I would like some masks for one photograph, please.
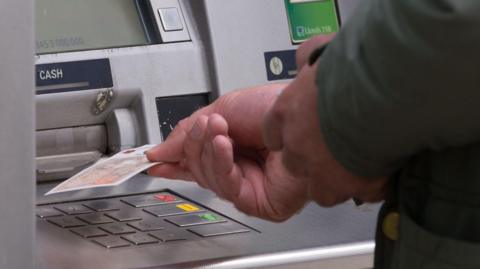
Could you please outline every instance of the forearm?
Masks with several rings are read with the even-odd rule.
[[[480,108],[477,104],[480,99],[480,65],[479,61],[480,33],[478,29],[480,22],[480,2],[474,0],[464,1],[373,0],[365,3],[331,44],[321,59],[318,71],[319,100],[318,105],[321,127],[327,143],[334,156],[348,169],[360,175],[369,176],[386,175],[399,168],[406,159],[423,150],[440,150],[447,147],[467,144],[480,139]]]

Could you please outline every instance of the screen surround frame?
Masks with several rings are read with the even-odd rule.
[[[66,49],[48,50],[49,51],[38,49],[39,44],[36,35],[35,42],[35,52],[36,56],[43,55],[65,53],[84,51],[99,50],[119,48],[129,47],[146,46],[157,44],[161,43],[161,39],[156,27],[154,16],[151,5],[149,0],[131,0],[136,10],[136,13],[144,35],[146,42],[142,44],[116,44],[109,46],[95,46],[79,48]],[[36,28],[36,32],[38,35],[38,28]]]

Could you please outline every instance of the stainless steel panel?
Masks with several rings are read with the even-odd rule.
[[[35,155],[34,136],[34,64],[33,0],[20,1],[12,0],[1,0],[0,5],[0,113],[0,240],[0,268],[34,268],[34,258],[33,244],[34,236],[34,159]]]
[[[373,251],[373,241],[378,205],[366,210],[349,203],[326,209],[310,203],[297,215],[282,223],[273,223],[250,217],[238,211],[229,203],[221,200],[212,193],[190,182],[155,179],[141,174],[116,188],[103,188],[53,195],[46,197],[42,195],[52,188],[54,184],[39,184],[37,194],[37,204],[44,204],[67,201],[77,201],[81,205],[85,199],[116,197],[124,195],[169,190],[186,199],[231,218],[251,228],[251,232],[179,242],[166,242],[136,246],[132,242],[125,241],[130,247],[109,249],[55,226],[41,218],[37,218],[37,240],[36,244],[38,268],[252,268],[286,266],[301,268],[305,265],[320,266],[353,257],[366,261]],[[150,143],[161,142],[154,98],[158,97],[209,92],[215,94],[250,85],[265,83],[265,67],[263,57],[264,51],[294,49],[290,41],[283,0],[229,0],[227,5],[225,0],[179,1],[192,42],[187,42],[140,47],[70,53],[54,55],[43,55],[37,59],[39,63],[79,60],[95,58],[110,58],[117,96],[110,109],[131,109],[139,122],[143,141]],[[102,124],[108,112],[100,116],[90,115],[88,109],[96,91],[60,95],[37,97],[39,128],[58,128],[68,125]],[[342,10],[346,10],[354,0],[340,0]],[[115,242],[103,242],[113,247]],[[59,111],[65,114],[50,116]]]
[[[378,205],[372,205],[368,208],[358,208],[352,203],[343,204],[333,208],[322,208],[314,204],[307,205],[302,212],[284,223],[273,223],[249,217],[234,209],[231,204],[218,199],[212,192],[199,188],[195,183],[152,178],[145,175],[140,175],[116,188],[107,188],[66,193],[44,197],[43,194],[54,185],[39,185],[38,203],[47,203],[87,199],[95,197],[107,197],[132,193],[139,193],[166,190],[170,190],[203,206],[225,215],[259,232],[251,232],[237,235],[214,237],[192,241],[174,242],[168,244],[136,246],[132,248],[108,250],[78,237],[67,231],[60,231],[54,226],[39,219],[37,223],[38,236],[37,247],[40,268],[61,268],[68,265],[77,268],[140,268],[165,266],[162,268],[201,268],[206,265],[223,267],[225,263],[237,261],[241,268],[258,268],[255,257],[271,257],[262,266],[278,265],[288,263],[297,263],[346,258],[357,255],[372,255],[374,233]],[[68,249],[75,249],[76,255],[70,255]],[[269,264],[277,259],[282,263]],[[55,253],[55,257],[51,257],[48,253]],[[281,260],[276,254],[283,254]]]

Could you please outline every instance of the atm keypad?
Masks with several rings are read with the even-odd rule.
[[[49,218],[48,221],[54,224],[63,228],[70,228],[75,227],[86,226],[87,224],[74,217],[57,217],[53,218]]]
[[[86,223],[95,225],[96,224],[103,224],[110,223],[114,222],[114,220],[102,214],[96,213],[92,213],[94,214],[89,214],[78,216],[77,218],[81,220],[86,222]]]
[[[47,207],[37,207],[36,211],[36,215],[41,218],[48,218],[53,217],[62,216],[63,214],[57,210],[53,208]]]
[[[100,212],[116,210],[119,210],[120,207],[118,202],[116,202],[105,200],[100,200],[96,201],[92,201],[83,203],[83,205],[95,211]]]
[[[130,221],[141,220],[142,218],[139,214],[139,212],[135,210],[129,209],[125,209],[127,210],[121,210],[113,212],[106,213],[105,215],[106,215],[118,221],[123,222]]]
[[[125,247],[130,245],[128,242],[123,239],[119,237],[111,236],[108,236],[104,237],[100,237],[96,238],[93,240],[92,241],[103,246],[107,248],[112,248]]]
[[[97,237],[102,236],[107,236],[108,234],[107,232],[100,229],[96,227],[92,226],[86,226],[88,227],[83,227],[72,229],[70,230],[74,233],[85,238]]]
[[[150,220],[144,220],[136,222],[129,223],[128,225],[140,231],[145,232],[158,230],[165,229],[165,222],[161,219],[152,219]]]
[[[190,203],[180,203],[176,204],[168,204],[156,206],[149,208],[143,210],[157,217],[164,217],[169,216],[186,214],[190,213],[199,212],[205,211],[205,210],[197,206]]]
[[[183,230],[161,230],[163,231],[159,231],[151,232],[150,235],[155,237],[156,238],[157,238],[163,242],[168,242],[175,241],[186,240],[193,237],[193,235]]]
[[[71,203],[62,203],[38,206],[36,213],[40,221],[46,221],[52,224],[70,231],[73,236],[78,236],[107,248],[131,247],[148,244],[162,244],[171,242],[197,240],[210,237],[251,232],[250,229],[230,219],[205,208],[198,204],[168,192],[150,194],[134,195],[117,198],[102,199]]]
[[[169,194],[160,193],[158,194],[129,197],[121,199],[121,201],[130,205],[134,207],[144,207],[158,205],[173,203],[181,202],[182,201],[179,197]]]
[[[199,214],[192,214],[167,218],[166,221],[170,222],[176,225],[181,227],[185,227],[199,225],[217,223],[221,222],[225,222],[228,221],[224,218],[216,214],[210,213],[203,213]]]
[[[130,234],[122,236],[122,238],[136,245],[140,245],[149,244],[158,243],[158,240],[147,234],[137,233],[133,233],[135,234]]]
[[[189,228],[188,231],[192,232],[198,235],[203,237],[207,237],[223,235],[229,234],[249,232],[250,230],[242,226],[235,223],[227,222],[229,223],[224,223],[208,225],[205,225]]]
[[[115,224],[111,224],[99,226],[99,228],[114,235],[118,235],[131,233],[135,233],[136,231],[133,227],[126,225],[128,224],[118,223],[113,223]]]
[[[65,213],[65,214],[72,215],[84,214],[93,212],[93,211],[82,205],[78,204],[69,204],[65,205],[58,205],[54,207],[56,209]]]

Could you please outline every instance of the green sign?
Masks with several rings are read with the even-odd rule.
[[[319,35],[337,32],[339,28],[339,22],[337,14],[337,10],[335,0],[285,0],[286,7],[288,16],[291,36],[294,43],[300,43],[314,36]]]

